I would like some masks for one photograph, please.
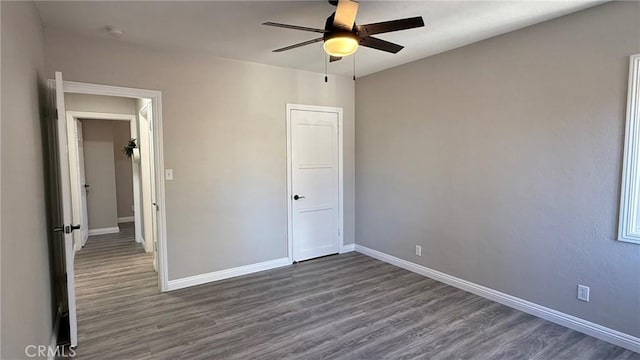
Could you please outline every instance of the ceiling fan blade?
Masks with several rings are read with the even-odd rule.
[[[271,52],[281,52],[300,47],[323,41],[323,38],[319,38],[315,39],[303,42],[285,47],[274,50]]]
[[[360,38],[359,45],[379,50],[395,54],[405,47],[394,43],[393,43],[380,39],[368,36]]]
[[[342,59],[342,57],[340,57],[330,56],[330,62],[333,62],[338,61]]]
[[[334,19],[333,26],[344,30],[351,31],[354,25],[359,5],[357,2],[350,0],[339,0],[335,14]]]
[[[376,34],[391,32],[415,28],[424,26],[424,22],[421,16],[417,17],[401,19],[383,22],[375,23],[363,25],[358,26],[358,33],[362,36],[368,36]]]
[[[323,33],[327,32],[323,29],[319,29],[307,27],[298,26],[294,25],[284,24],[272,22],[266,22],[261,25],[263,25],[277,27],[279,27],[289,29],[305,31],[312,32]]]

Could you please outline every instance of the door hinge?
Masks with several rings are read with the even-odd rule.
[[[58,113],[58,109],[56,107],[55,111],[56,119],[60,118],[59,117]]]

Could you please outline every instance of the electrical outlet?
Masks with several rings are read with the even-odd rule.
[[[415,250],[415,254],[418,256],[422,256],[422,247],[420,245],[416,245]]]
[[[590,288],[587,286],[578,284],[577,296],[578,300],[589,302]]]

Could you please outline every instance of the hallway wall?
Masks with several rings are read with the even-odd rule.
[[[11,2],[1,1],[0,6],[1,61],[0,68],[2,103],[1,110],[0,143],[1,165],[0,188],[1,208],[0,212],[1,232],[1,314],[0,359],[24,358],[26,345],[49,345],[52,334],[54,315],[49,260],[47,211],[45,172],[47,154],[43,152],[43,131],[41,124],[46,91],[44,65],[44,35],[38,14],[32,2]]]
[[[82,120],[84,149],[85,171],[86,182],[90,185],[87,192],[88,226],[89,230],[113,228],[118,226],[115,167],[114,152],[114,141],[113,120]]]
[[[128,143],[131,138],[130,131],[130,124],[126,121],[112,121],[113,131],[114,157],[116,185],[117,217],[120,219],[134,216],[133,206],[134,204],[133,197],[133,180],[132,159],[126,156],[122,150]]]

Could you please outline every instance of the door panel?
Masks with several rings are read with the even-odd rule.
[[[56,71],[55,76],[55,95],[57,132],[58,160],[60,199],[62,214],[62,225],[64,236],[64,256],[66,276],[67,294],[67,307],[66,311],[69,321],[70,338],[71,346],[77,346],[77,327],[75,293],[74,268],[74,256],[73,241],[71,183],[70,166],[68,154],[68,143],[62,73]]]
[[[291,154],[291,189],[293,195],[298,195],[298,199],[292,198],[292,236],[293,260],[298,261],[338,253],[340,249],[338,232],[339,226],[339,159],[338,136],[338,114],[334,112],[299,110],[293,109],[290,114]]]
[[[58,345],[66,345],[70,343],[69,334],[68,297],[66,275],[65,250],[65,233],[58,230],[63,223],[60,187],[60,173],[58,157],[58,142],[55,91],[55,80],[49,80],[48,89],[49,101],[47,115],[43,121],[43,129],[46,135],[46,173],[48,196],[48,217],[49,243],[51,254],[51,267],[54,303],[54,317],[59,317],[60,321],[57,336]]]
[[[300,211],[296,220],[297,229],[296,234],[296,239],[294,247],[298,250],[295,259],[297,261],[305,260],[311,258],[337,253],[339,250],[336,246],[336,233],[335,229],[326,225],[333,223],[336,215],[333,209],[324,209],[317,209],[305,211]]]
[[[145,242],[145,251],[154,253],[154,259],[153,263],[154,269],[157,273],[158,268],[157,237],[157,202],[155,178],[155,165],[154,161],[155,157],[155,147],[153,132],[153,113],[151,103],[147,103],[139,112],[139,139],[141,159],[141,173],[142,195],[144,226],[143,230]]]
[[[152,221],[153,249],[154,254],[153,259],[153,265],[156,272],[158,271],[158,243],[157,241],[158,237],[157,226],[158,204],[155,178],[156,180],[155,151],[155,147],[153,123],[153,110],[152,105],[150,102],[147,107],[146,114],[148,125],[149,134],[148,135],[148,147],[149,155],[151,199],[153,207],[151,219]]]
[[[77,120],[76,119],[76,123],[78,138],[78,148],[79,168],[81,189],[81,205],[82,209],[81,216],[81,220],[82,246],[84,246],[88,239],[88,221],[87,198],[87,192],[90,185],[86,183],[85,169],[84,160],[84,148],[82,126],[82,122]]]
[[[72,207],[72,222],[75,224],[82,224],[82,196],[83,190],[80,170],[78,166],[80,157],[78,152],[81,133],[78,132],[78,121],[71,116],[65,114],[67,130],[68,150],[68,155],[70,170],[70,179]],[[76,251],[80,250],[84,243],[82,236],[83,228],[81,230],[72,232],[73,237],[74,249]]]

